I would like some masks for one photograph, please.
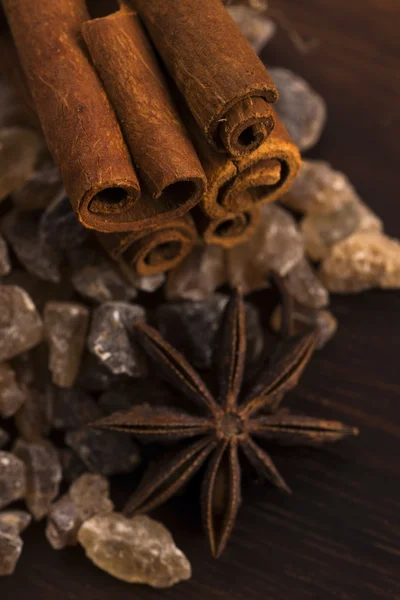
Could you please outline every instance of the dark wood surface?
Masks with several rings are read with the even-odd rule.
[[[333,298],[332,305],[341,327],[334,341],[315,357],[297,390],[287,397],[286,406],[329,418],[336,418],[361,427],[361,436],[320,451],[288,451],[277,456],[275,461],[295,493],[286,499],[260,484],[246,494],[230,545],[220,560],[211,559],[199,525],[197,506],[184,497],[170,504],[160,515],[192,562],[193,580],[163,592],[120,583],[93,567],[78,548],[54,553],[44,539],[42,523],[33,526],[24,534],[25,548],[14,577],[0,580],[0,599],[27,600],[33,597],[43,600],[105,600],[109,598],[151,600],[162,597],[169,600],[233,600],[400,599],[400,470],[399,453],[400,419],[400,293],[375,291],[364,294]],[[399,54],[400,0],[270,0],[271,7],[280,13],[280,19],[304,38],[318,44],[306,54],[300,53],[282,30],[265,53],[269,64],[284,65],[301,74],[328,100],[329,123],[321,141],[309,156],[325,158],[348,175],[368,204],[385,220],[387,233],[400,237],[399,161],[400,157],[400,59]]]

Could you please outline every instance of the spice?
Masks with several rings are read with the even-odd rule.
[[[50,0],[36,0],[33,4],[28,0],[5,0],[3,4],[9,24],[47,142],[61,172],[68,196],[80,221],[87,227],[110,231],[126,229],[132,221],[131,209],[139,193],[139,184],[126,146],[114,112],[99,79],[84,50],[80,32],[82,25],[89,17],[83,0],[59,0],[56,4]]]
[[[220,246],[224,248],[231,248],[250,239],[254,233],[261,218],[261,210],[257,207],[253,207],[253,209],[245,211],[242,213],[226,213],[223,217],[210,219],[200,211],[196,211],[195,221],[199,232],[206,244]]]
[[[105,234],[98,234],[98,238],[111,257],[133,267],[138,275],[151,275],[169,270],[178,265],[192,249],[197,238],[197,233],[192,219],[188,214],[183,217],[163,223],[152,229],[136,232]]]
[[[274,120],[270,105],[278,99],[276,89],[265,68],[220,1],[212,0],[179,0],[135,0],[130,3],[136,8],[146,27],[154,44],[205,137],[217,149],[238,156],[251,152],[265,141],[273,128]]]
[[[262,368],[246,396],[239,400],[243,380],[246,348],[245,316],[242,298],[237,292],[232,297],[225,310],[215,346],[217,351],[214,361],[219,389],[218,397],[213,397],[206,385],[181,354],[169,345],[156,330],[146,325],[136,325],[136,339],[160,370],[160,374],[178,391],[185,396],[187,405],[191,400],[197,407],[190,411],[169,407],[161,407],[143,404],[99,420],[94,426],[130,433],[144,439],[186,442],[186,447],[165,457],[156,465],[150,466],[126,507],[126,513],[147,512],[160,505],[180,490],[207,459],[209,463],[204,480],[202,493],[203,519],[213,555],[218,557],[225,547],[234,524],[241,498],[239,447],[261,476],[283,491],[290,491],[275,466],[271,458],[252,437],[262,438],[270,442],[294,445],[315,445],[339,440],[358,431],[340,423],[303,416],[297,416],[278,409],[284,394],[296,385],[312,354],[318,336],[316,332],[285,340],[271,359],[267,368]]]
[[[140,198],[134,210],[137,214],[137,220],[131,224],[130,229],[141,229],[155,225],[161,221],[181,216],[196,204],[205,191],[206,181],[202,167],[173,102],[164,75],[136,14],[124,5],[120,11],[109,16],[84,23],[82,32],[94,62],[118,117],[143,186],[151,198]]]

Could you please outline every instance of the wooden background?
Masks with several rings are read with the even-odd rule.
[[[229,600],[400,599],[400,497],[399,437],[400,433],[400,293],[375,291],[359,295],[333,298],[332,307],[340,322],[340,331],[332,343],[316,357],[297,390],[288,397],[285,405],[316,415],[339,419],[361,427],[361,436],[320,451],[286,451],[275,460],[295,493],[287,499],[259,484],[246,494],[230,545],[219,561],[211,559],[198,522],[198,507],[189,496],[173,502],[157,515],[171,528],[178,543],[193,563],[193,580],[162,592],[141,586],[123,584],[94,568],[79,549],[54,552],[43,536],[43,524],[35,524],[24,533],[25,547],[15,577],[0,580],[0,598],[10,600],[55,600],[157,599],[174,600]],[[303,75],[328,101],[329,122],[320,144],[309,155],[323,158],[348,174],[366,202],[385,220],[387,233],[400,237],[400,81],[400,0],[270,0],[271,7],[285,25],[310,42],[313,49],[302,55],[282,29],[264,54],[268,63],[285,66]],[[126,493],[121,482],[121,497]]]

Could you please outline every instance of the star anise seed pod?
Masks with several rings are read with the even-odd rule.
[[[180,490],[204,463],[209,460],[203,484],[202,497],[203,520],[213,556],[219,556],[225,547],[234,524],[241,498],[241,467],[239,459],[239,447],[261,476],[284,492],[290,491],[268,454],[253,438],[261,438],[265,441],[282,444],[317,445],[338,440],[348,435],[356,434],[357,430],[337,422],[290,414],[278,409],[284,394],[295,386],[312,354],[317,337],[315,332],[292,338],[282,343],[267,367],[251,386],[251,392],[241,399],[246,343],[244,306],[240,293],[235,292],[225,309],[216,346],[215,368],[219,395],[214,397],[204,382],[179,352],[169,345],[157,331],[150,326],[140,323],[135,326],[135,338],[159,370],[161,375],[187,399],[188,412],[172,407],[158,407],[147,404],[137,405],[127,411],[115,413],[96,422],[94,426],[130,433],[142,439],[170,440],[184,442],[184,447],[149,467],[137,489],[127,504],[125,512],[129,515],[135,512],[148,512],[163,503]],[[197,414],[196,405],[204,409],[204,417]],[[190,402],[195,403],[190,413]]]

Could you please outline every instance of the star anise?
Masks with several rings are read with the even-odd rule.
[[[203,484],[202,503],[204,524],[214,556],[219,556],[225,547],[234,524],[241,498],[241,467],[239,459],[239,448],[262,477],[286,493],[290,491],[268,454],[253,438],[261,438],[269,442],[284,444],[315,445],[338,440],[357,431],[338,422],[294,415],[278,409],[284,394],[296,385],[313,351],[317,336],[314,332],[292,338],[281,344],[277,352],[251,386],[251,391],[241,398],[246,345],[244,305],[241,295],[236,291],[228,303],[223,316],[216,348],[215,372],[219,395],[213,396],[204,382],[178,351],[171,347],[155,329],[142,323],[135,325],[135,338],[159,370],[161,375],[186,398],[189,412],[191,402],[194,408],[190,413],[170,407],[158,407],[147,404],[137,405],[127,411],[116,413],[96,422],[95,426],[130,433],[142,438],[185,442],[184,447],[149,467],[137,489],[126,506],[126,513],[147,512],[162,504],[184,486],[205,461],[209,461]],[[204,417],[197,414],[196,405],[204,409]]]

